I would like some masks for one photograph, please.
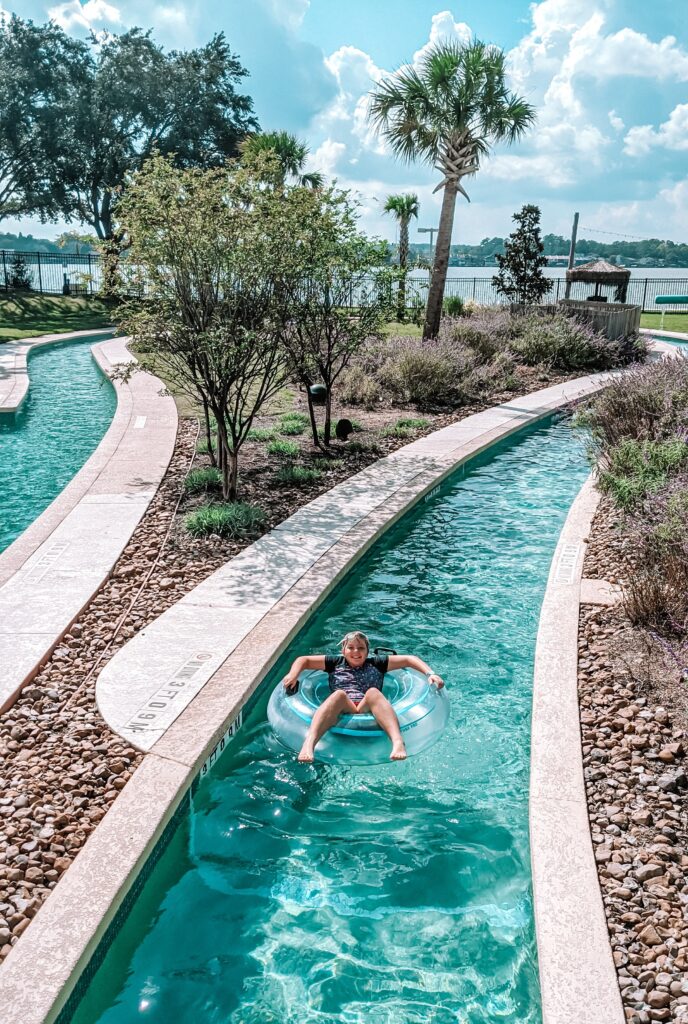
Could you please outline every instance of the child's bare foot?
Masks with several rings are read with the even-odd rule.
[[[312,746],[306,745],[304,745],[298,755],[297,759],[299,762],[312,763],[314,760],[314,750]]]
[[[403,741],[394,742],[390,756],[390,760],[403,760],[407,758],[407,753]]]

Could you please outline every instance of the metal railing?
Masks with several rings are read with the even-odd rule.
[[[103,260],[100,254],[25,253],[12,250],[0,250],[0,290],[8,291],[13,288],[17,255],[23,259],[31,291],[43,294],[94,295],[101,290],[103,278]],[[688,295],[688,276],[684,278],[630,278],[624,302],[640,306],[644,312],[685,312],[685,306],[671,304],[658,307],[654,300],[659,295]],[[455,296],[487,305],[506,303],[508,299],[498,293],[492,282],[492,276],[454,277],[449,275],[446,282],[445,297]],[[407,306],[426,305],[428,281],[408,276],[406,288]],[[542,300],[545,305],[565,297],[566,282],[564,277],[551,278],[552,287]],[[595,286],[581,282],[573,282],[569,298],[576,300],[586,299],[593,294]],[[612,303],[618,294],[615,286],[604,286],[599,291]],[[350,306],[357,306],[357,288],[350,289]],[[367,290],[374,283],[371,279],[358,286]]]

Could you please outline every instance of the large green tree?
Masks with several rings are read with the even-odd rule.
[[[247,74],[220,33],[199,50],[166,52],[146,33],[137,28],[110,39],[90,56],[88,72],[68,121],[56,182],[63,214],[69,219],[79,219],[89,224],[101,240],[114,237],[113,208],[117,194],[129,174],[137,170],[154,151],[173,155],[177,167],[217,167],[237,152],[240,138],[256,126],[250,98],[235,91],[235,85]]]
[[[24,197],[22,211],[87,223],[104,242],[114,238],[113,210],[120,188],[154,151],[173,155],[177,167],[215,167],[237,154],[240,139],[258,128],[250,98],[236,90],[246,72],[220,33],[199,49],[167,52],[138,27],[105,40],[75,41],[55,25],[37,26],[13,17],[0,34],[0,124],[0,177],[3,176],[3,155],[9,148],[11,173],[19,182],[13,192]],[[21,101],[17,111],[12,104],[13,89]],[[17,123],[16,140],[7,126]],[[21,161],[27,152],[31,157],[26,165]]]
[[[536,119],[531,105],[508,90],[506,83],[505,54],[497,47],[478,41],[466,43],[441,42],[423,56],[418,67],[408,65],[381,81],[371,95],[370,118],[397,156],[409,161],[424,160],[436,166],[444,177],[435,190],[444,189],[436,249],[424,328],[424,337],[434,337],[438,333],[448,265],[457,192],[468,196],[462,183],[464,178],[476,174],[494,144],[517,140]]]
[[[57,214],[58,206],[51,179],[54,157],[64,129],[63,117],[77,84],[86,50],[84,44],[72,39],[53,24],[38,26],[14,16],[0,17],[0,218],[36,213],[47,219]]]
[[[290,181],[301,186],[320,189],[324,184],[324,176],[318,172],[305,172],[304,168],[309,152],[308,147],[295,136],[285,131],[273,131],[265,133],[251,135],[242,142],[240,147],[243,159],[254,160],[262,154],[273,154],[278,160],[280,171],[280,182],[283,186]]]
[[[415,193],[390,194],[385,201],[384,212],[393,214],[397,219],[399,227],[399,265],[401,273],[398,285],[398,305],[397,314],[400,321],[405,320],[406,302],[406,283],[409,249],[409,224],[412,217],[418,217],[419,209],[419,202],[418,197]]]

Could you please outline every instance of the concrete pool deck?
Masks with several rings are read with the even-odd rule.
[[[369,547],[421,498],[428,498],[459,465],[508,435],[603,387],[611,374],[598,374],[555,386],[481,412],[408,445],[308,505],[219,570],[138,635],[114,657],[99,680],[98,701],[107,716],[148,755],[0,968],[0,999],[9,1012],[3,1024],[50,1024],[59,1016],[79,982],[147,860],[205,761],[212,758],[226,731],[304,623]],[[549,961],[562,980],[578,966],[577,950],[569,945],[568,936],[558,935]],[[587,819],[576,821],[581,829],[577,841],[590,843]],[[355,500],[338,507],[337,496],[356,487]]]
[[[173,398],[159,396],[160,380],[140,372],[126,384],[116,383],[118,404],[111,424],[92,456],[47,509],[0,555],[0,663],[3,669],[0,679],[0,712],[10,706],[24,685],[31,679],[108,576],[157,489],[171,458],[176,436],[177,416]],[[116,338],[95,344],[92,352],[103,373],[134,360],[126,348],[126,339]],[[24,354],[32,347],[104,332],[81,332],[73,336],[56,335],[23,342]],[[10,397],[13,402],[28,385],[18,370]]]

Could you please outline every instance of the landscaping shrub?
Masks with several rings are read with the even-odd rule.
[[[303,413],[297,412],[291,412],[281,416],[278,428],[280,435],[295,436],[303,434],[309,423],[309,417]]]
[[[684,469],[661,492],[646,499],[630,521],[628,537],[633,554],[635,567],[625,593],[625,604],[632,621],[661,630],[670,636],[686,638],[688,630],[688,472]]]
[[[252,428],[248,433],[247,438],[248,440],[260,442],[267,442],[275,440],[277,435],[273,428]]]
[[[617,506],[625,510],[632,509],[640,500],[662,488],[669,476],[688,461],[688,443],[678,438],[656,441],[625,438],[607,452],[599,473],[599,483],[601,491],[611,494]]]
[[[184,488],[186,492],[191,494],[195,493],[215,491],[221,489],[222,479],[220,471],[215,468],[207,467],[209,468],[201,468],[190,471],[184,482]]]
[[[380,453],[380,448],[378,444],[374,442],[363,442],[359,440],[354,440],[347,443],[345,450],[346,453],[350,455],[365,454],[376,455]]]
[[[517,317],[517,333],[511,342],[511,347],[518,361],[530,366],[543,365],[552,370],[563,372],[582,370],[604,370],[620,364],[620,347],[618,342],[611,341],[593,330],[591,326],[563,313],[545,314],[531,312]]]
[[[287,485],[300,485],[313,483],[322,479],[322,472],[319,468],[296,465],[287,465],[280,468],[276,475],[276,479],[281,483]]]
[[[221,537],[244,537],[253,535],[265,522],[265,511],[257,506],[238,502],[229,504],[216,503],[205,505],[186,516],[184,525],[192,535],[198,537],[215,534]]]
[[[462,405],[466,399],[462,382],[471,359],[467,349],[454,343],[441,331],[437,339],[426,339],[407,337],[386,338],[386,357],[378,372],[384,388],[392,399],[404,404],[411,403],[422,409]]]
[[[673,358],[629,369],[622,377],[614,380],[599,394],[580,418],[590,429],[596,448],[602,455],[625,437],[640,440],[659,440],[678,435],[688,424],[688,358]]]
[[[293,442],[280,440],[273,440],[267,446],[267,452],[271,455],[275,455],[287,458],[294,458],[298,456],[300,448],[297,444]]]
[[[443,301],[443,315],[450,317],[461,317],[466,315],[465,308],[465,302],[463,298],[459,296],[446,296]]]
[[[429,425],[429,421],[422,418],[400,418],[394,424],[384,428],[381,431],[381,436],[386,437],[394,437],[404,439],[413,437],[417,431]]]

